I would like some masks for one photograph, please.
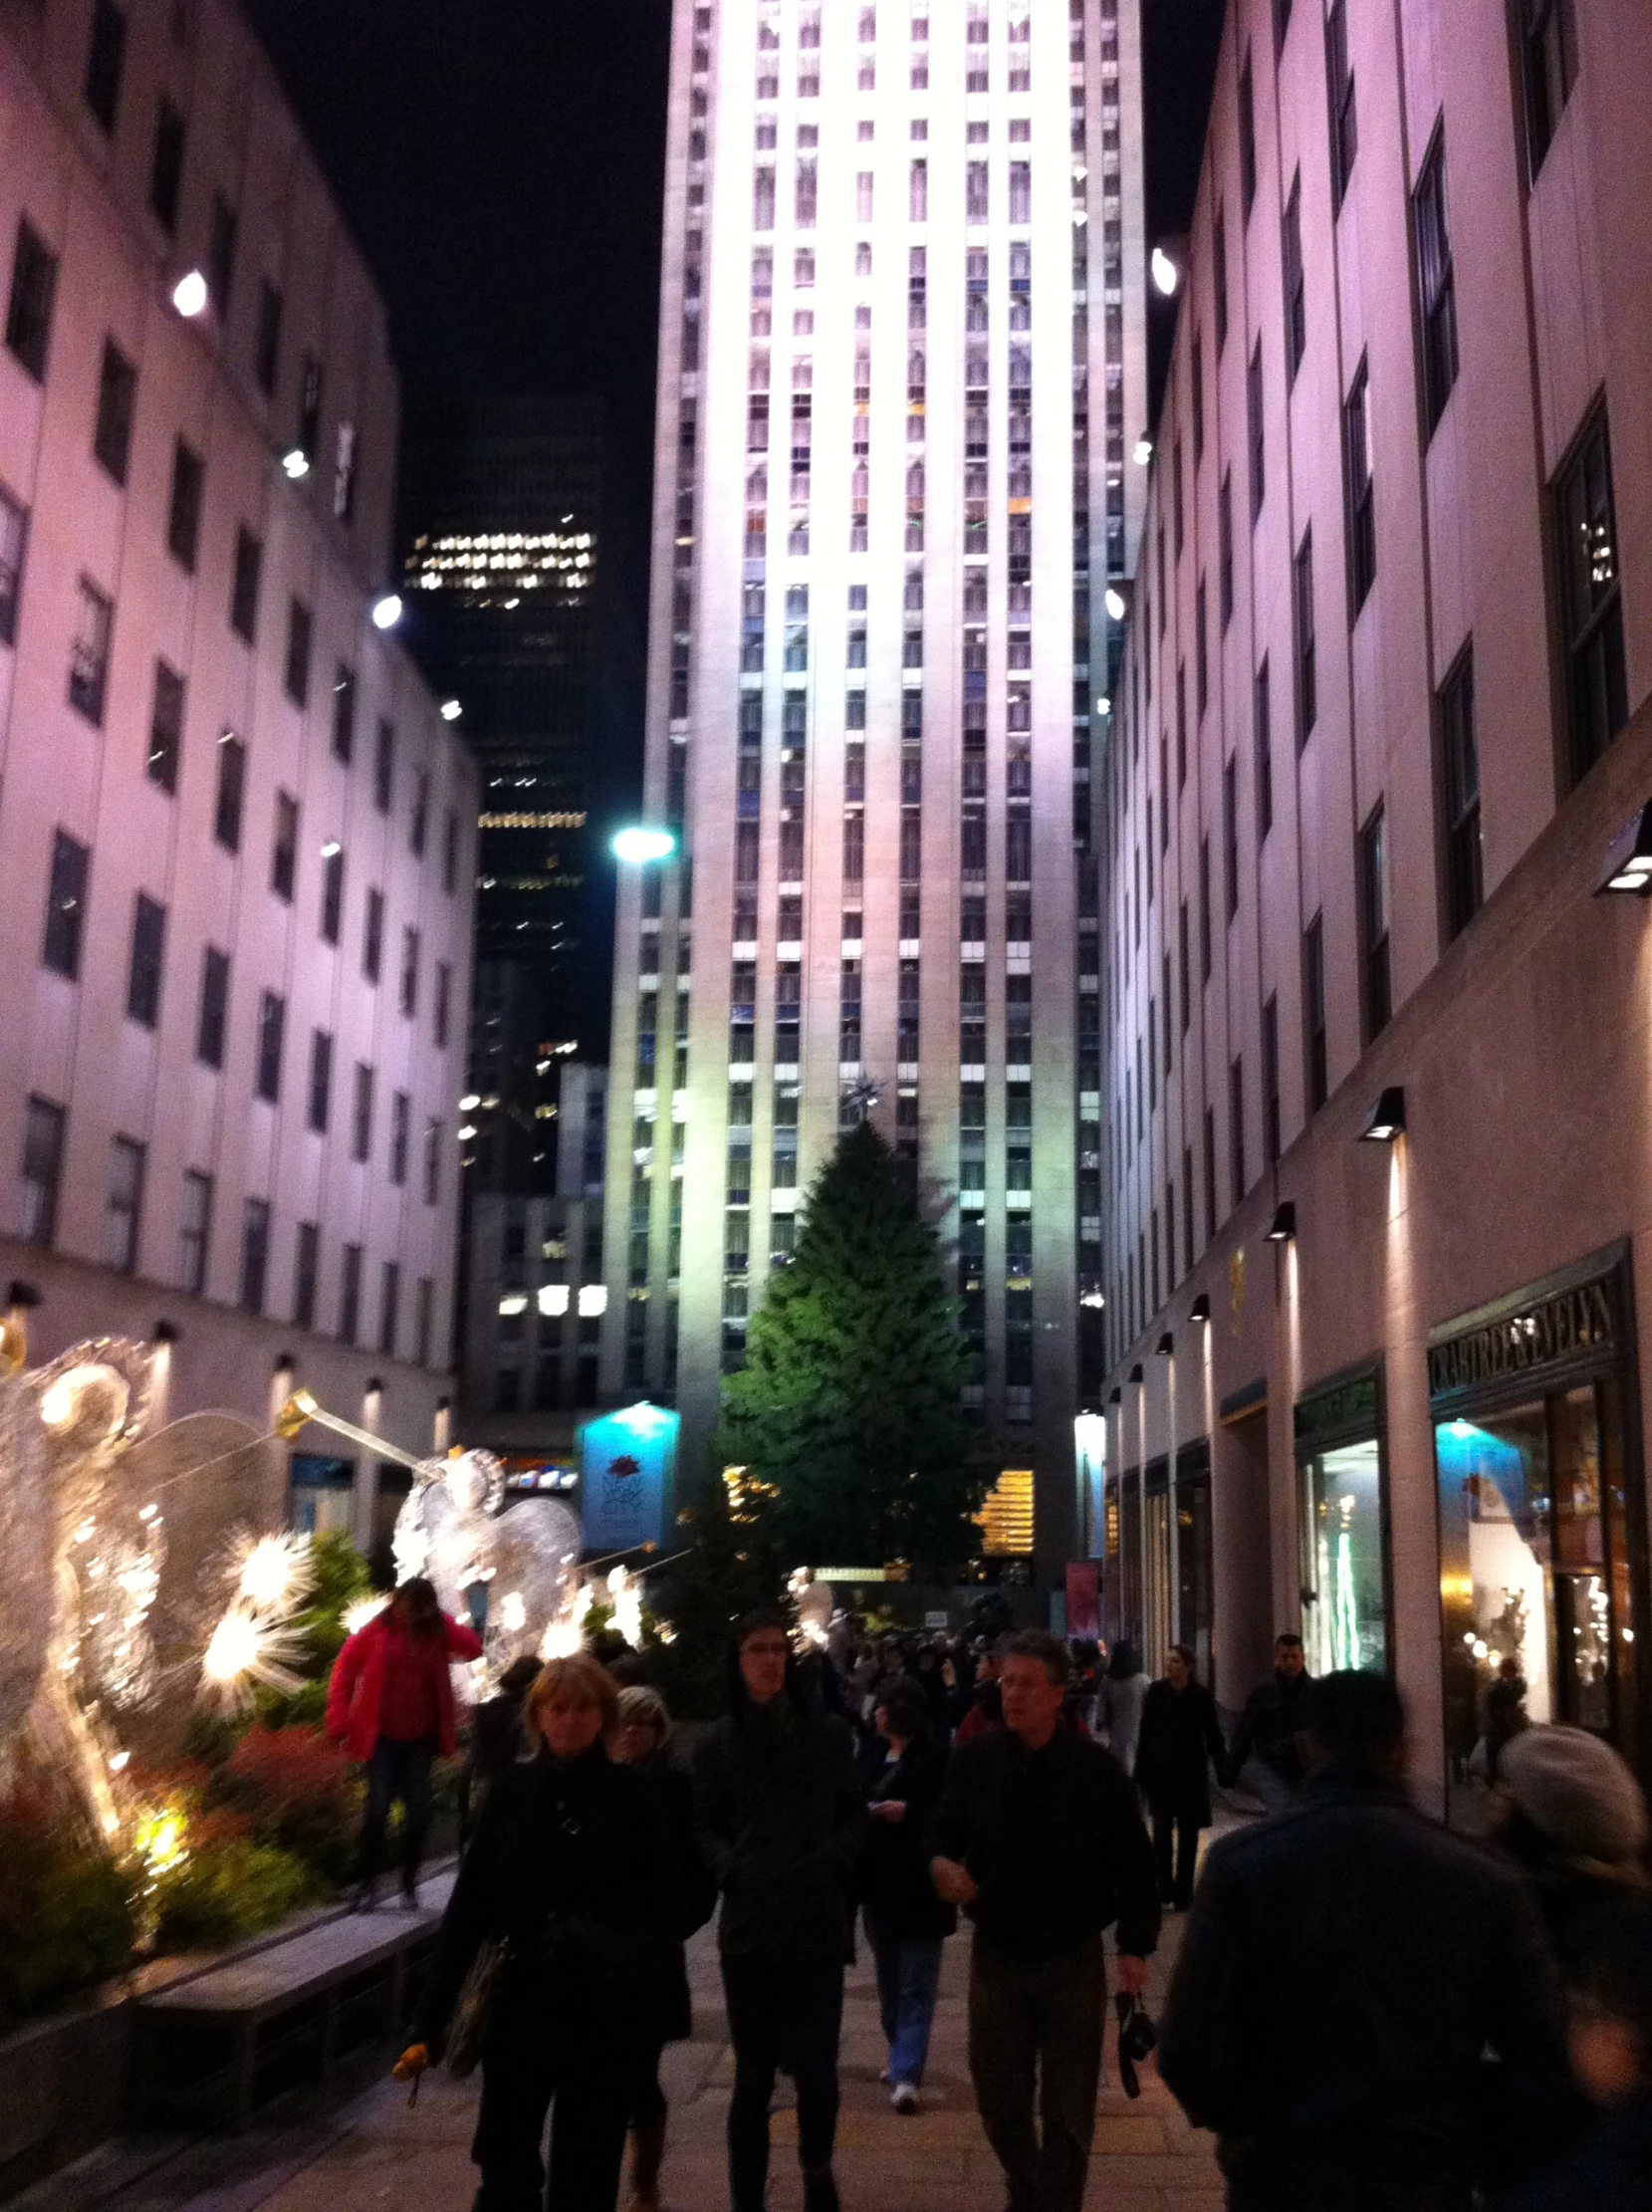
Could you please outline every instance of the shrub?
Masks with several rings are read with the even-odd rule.
[[[152,1898],[159,1947],[172,1950],[219,1948],[274,1925],[314,1893],[312,1879],[304,1865],[288,1851],[236,1838],[209,1839],[157,1878]]]
[[[329,1879],[342,1879],[349,1869],[357,1818],[358,1793],[343,1750],[309,1727],[253,1728],[241,1739],[228,1759],[223,1776],[224,1802],[250,1820],[257,1843],[278,1845]]]
[[[53,1824],[46,1802],[19,1791],[0,1805],[0,2025],[63,1994],[122,1971],[128,1962],[135,1936],[123,1875],[109,1854],[78,1845]]]

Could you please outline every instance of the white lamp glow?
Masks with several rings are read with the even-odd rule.
[[[1162,247],[1155,246],[1152,252],[1150,265],[1152,281],[1159,294],[1164,297],[1173,297],[1178,288],[1180,277],[1175,263]]]
[[[626,863],[641,864],[664,860],[674,853],[676,844],[674,836],[667,830],[640,827],[632,827],[619,831],[612,840],[611,849],[616,859]]]
[[[208,304],[209,292],[205,276],[197,269],[191,269],[177,282],[172,294],[172,302],[177,314],[186,319],[194,319],[202,313]]]
[[[384,631],[393,628],[400,618],[402,612],[402,603],[398,594],[388,593],[379,598],[371,608],[371,617],[374,625]]]

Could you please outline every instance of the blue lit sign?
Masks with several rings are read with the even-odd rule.
[[[642,1401],[635,1405],[588,1422],[580,1433],[583,1544],[587,1552],[607,1553],[661,1542],[665,1502],[673,1469],[680,1422],[676,1413]]]

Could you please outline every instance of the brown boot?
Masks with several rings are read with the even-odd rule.
[[[632,2130],[631,2212],[660,2212],[659,2177],[666,2141],[666,2115],[662,2110],[657,2116],[641,2122]]]

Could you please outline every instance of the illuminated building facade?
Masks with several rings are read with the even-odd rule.
[[[1127,457],[1145,428],[1138,31],[1134,0],[684,1],[675,9],[662,300],[644,814],[681,832],[682,858],[621,878],[612,1051],[604,1389],[677,1400],[690,1460],[715,1421],[721,1372],[741,1359],[748,1317],[793,1246],[799,1209],[845,1116],[871,1107],[945,1239],[982,1379],[973,1392],[1013,1471],[1034,1470],[1040,1574],[1055,1580],[1075,1542],[1072,1459],[1078,1286],[1100,1277],[1100,1054],[1093,791],[1109,652],[1105,594],[1132,566],[1143,478]]]
[[[557,1058],[546,1048],[576,1039],[580,1021],[570,996],[580,956],[588,873],[587,831],[590,800],[602,419],[595,403],[554,398],[484,398],[427,405],[409,426],[402,496],[403,586],[411,644],[438,690],[460,707],[457,723],[479,767],[481,787],[476,913],[476,983],[469,1086],[478,1098],[466,1162],[471,1188],[524,1193],[554,1188]]]
[[[1151,1668],[1173,1635],[1195,1643],[1230,1708],[1266,1673],[1276,1630],[1300,1629],[1313,1667],[1389,1667],[1409,1702],[1419,1787],[1458,1811],[1499,1663],[1522,1673],[1528,1713],[1604,1733],[1645,1771],[1650,1746],[1645,1399],[1652,1183],[1646,1147],[1649,859],[1634,835],[1652,783],[1652,410],[1644,365],[1652,302],[1646,131],[1652,53],[1637,0],[1455,0],[1449,9],[1366,10],[1346,0],[1240,0],[1229,9],[1104,783],[1108,1154],[1106,1605],[1111,1629],[1144,1633]]]
[[[450,1382],[458,1179],[454,1133],[468,1012],[477,782],[469,759],[395,637],[370,617],[390,575],[398,396],[383,307],[243,17],[219,0],[0,0],[0,891],[9,954],[0,1006],[0,1271],[42,1295],[30,1334],[38,1354],[109,1332],[150,1340],[166,1322],[169,1410],[227,1408],[266,1429],[272,1394],[299,1380],[332,1410],[426,1450]]]

